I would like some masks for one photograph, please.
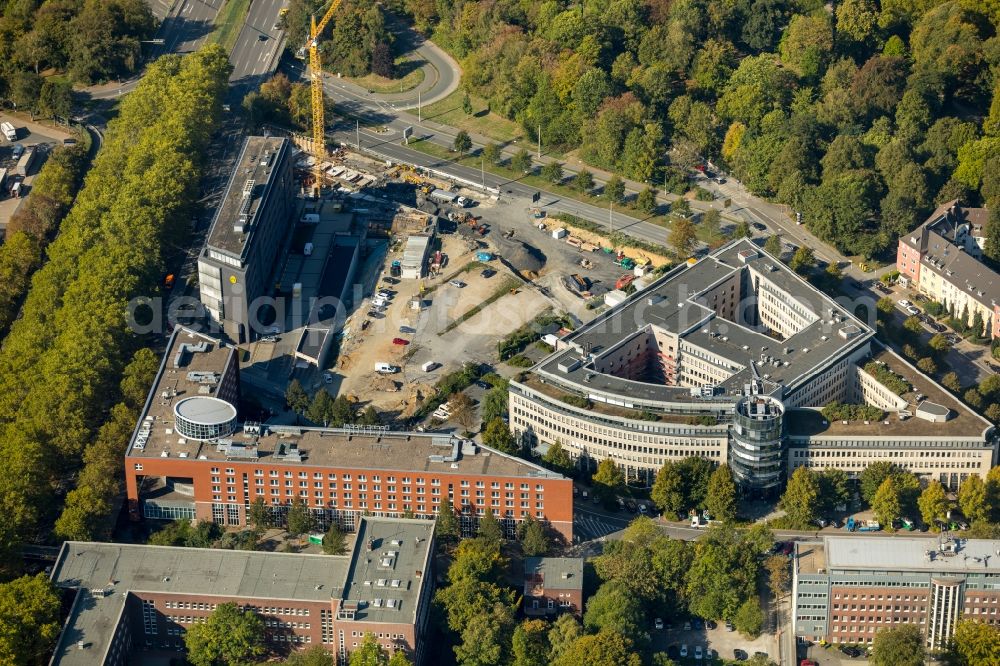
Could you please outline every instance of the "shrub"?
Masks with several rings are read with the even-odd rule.
[[[582,408],[590,408],[592,405],[591,401],[585,397],[572,394],[564,394],[561,398],[562,401],[570,405]]]

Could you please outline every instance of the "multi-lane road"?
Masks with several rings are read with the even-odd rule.
[[[246,20],[230,54],[230,61],[233,66],[233,71],[230,78],[231,88],[230,99],[241,100],[246,93],[259,87],[275,70],[285,44],[284,32],[276,28],[279,18],[279,11],[286,4],[286,0],[252,0]]]

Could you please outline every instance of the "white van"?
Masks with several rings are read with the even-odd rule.
[[[375,371],[382,374],[393,374],[399,371],[398,367],[388,363],[380,362],[375,364]]]
[[[433,361],[429,361],[422,364],[421,369],[424,372],[429,372],[433,370],[437,367],[437,363]]]
[[[312,242],[308,242],[304,244],[303,251],[304,256],[311,256],[314,246]]]

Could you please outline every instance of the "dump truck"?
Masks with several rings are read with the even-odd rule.
[[[456,200],[456,194],[440,189],[435,189],[426,196],[436,202],[450,204]]]
[[[853,516],[848,518],[846,525],[846,529],[851,532],[855,531],[862,532],[872,532],[879,531],[881,528],[880,522],[873,520],[856,520]]]
[[[635,277],[632,273],[627,273],[620,276],[616,282],[616,289],[623,289],[634,281]]]

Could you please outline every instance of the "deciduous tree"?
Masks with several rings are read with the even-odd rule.
[[[0,584],[0,625],[3,629],[0,633],[0,661],[9,664],[33,664],[43,662],[54,645],[60,631],[60,598],[44,574],[32,577],[26,576]]]
[[[197,666],[214,666],[221,663],[230,665],[253,664],[267,653],[264,644],[264,622],[254,611],[242,611],[236,603],[224,603],[218,605],[204,623],[191,625],[184,638],[187,649],[187,659]]]
[[[728,465],[722,464],[712,474],[709,480],[706,496],[706,509],[714,519],[728,522],[735,521],[737,512],[737,489]]]
[[[923,666],[926,654],[922,632],[916,624],[905,623],[894,627],[880,630],[875,635],[872,652],[868,662],[873,666]]]
[[[786,489],[779,502],[779,507],[785,511],[791,525],[798,529],[808,529],[816,519],[821,505],[820,494],[820,482],[815,473],[804,465],[796,468],[787,484]]]

